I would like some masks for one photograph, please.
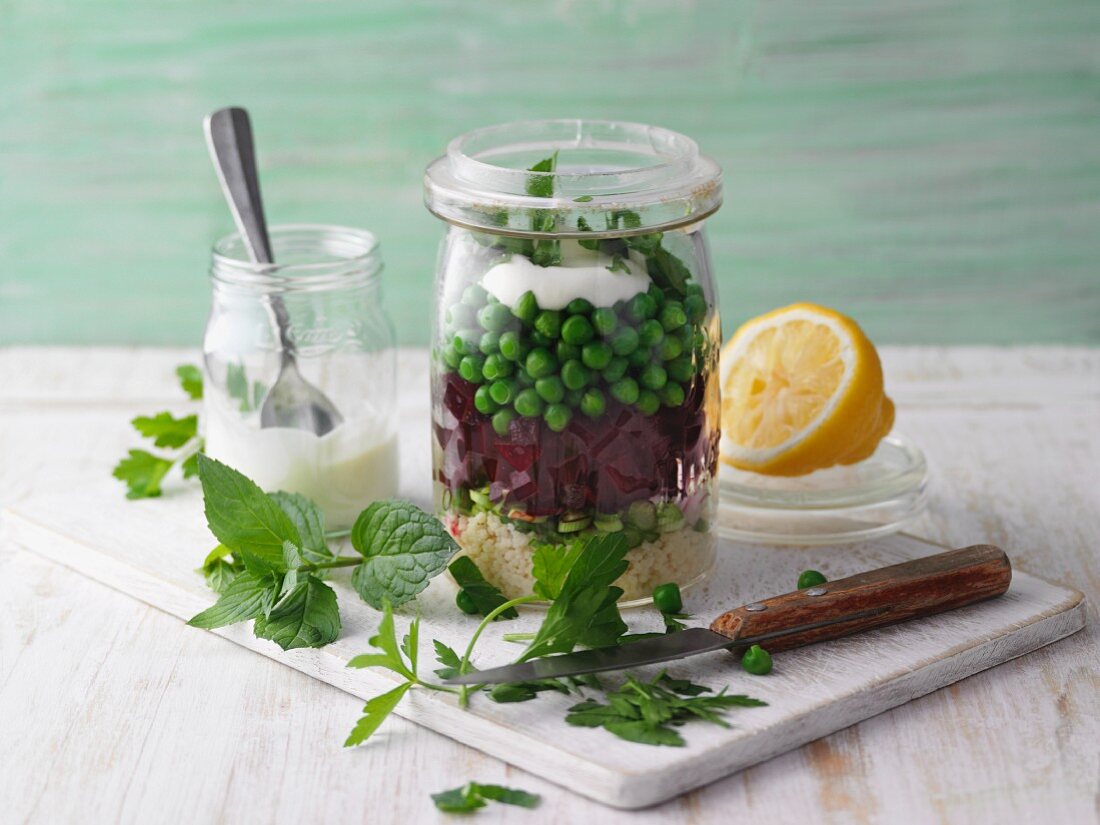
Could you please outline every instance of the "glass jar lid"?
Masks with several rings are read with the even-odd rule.
[[[542,120],[492,126],[464,134],[449,143],[445,155],[430,163],[425,174],[425,204],[433,214],[456,225],[503,234],[536,237],[585,237],[650,233],[693,223],[715,212],[721,204],[721,170],[714,160],[700,153],[695,141],[672,130],[636,123],[584,120]]]

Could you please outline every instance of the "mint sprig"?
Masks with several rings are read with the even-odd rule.
[[[541,800],[540,796],[518,789],[514,789],[499,785],[470,782],[463,786],[431,795],[432,800],[438,809],[442,812],[463,814],[472,813],[486,805],[490,801],[532,809],[538,806]]]
[[[341,628],[336,592],[321,579],[330,568],[354,567],[353,580],[361,594],[367,592],[379,606],[404,603],[415,596],[443,569],[457,547],[436,520],[406,501],[377,501],[362,513],[351,538],[359,555],[341,557],[333,553],[325,540],[322,514],[315,504],[304,496],[282,492],[266,493],[242,474],[220,462],[200,455],[197,460],[208,527],[220,543],[206,558],[202,570],[212,588],[220,595],[216,603],[191,619],[190,624],[209,629],[254,619],[253,633],[286,649],[323,646],[337,638]],[[415,634],[411,642],[415,669]]]

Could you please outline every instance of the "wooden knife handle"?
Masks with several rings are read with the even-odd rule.
[[[822,623],[827,625],[793,632],[761,643],[770,652],[786,650],[859,632],[947,611],[1001,595],[1008,589],[1011,579],[1011,564],[1005,553],[993,545],[974,545],[870,571],[743,606],[719,616],[709,628],[732,639],[737,639]]]

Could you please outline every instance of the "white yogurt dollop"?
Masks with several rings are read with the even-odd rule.
[[[397,437],[383,423],[366,420],[348,420],[323,437],[304,430],[287,428],[258,428],[242,419],[216,409],[216,405],[207,403],[204,419],[205,453],[247,475],[264,490],[299,493],[313,500],[324,512],[326,530],[343,530],[351,527],[361,510],[373,501],[394,496],[398,485]]]
[[[616,272],[609,269],[614,263],[612,256],[582,247],[575,241],[563,240],[561,244],[562,261],[559,266],[539,267],[521,254],[492,266],[482,278],[481,285],[503,304],[513,308],[524,293],[532,291],[541,309],[561,310],[573,299],[584,298],[597,307],[608,307],[619,301],[625,301],[648,289],[651,282],[642,256],[631,251],[630,257],[622,258]],[[629,272],[621,271],[624,266]]]

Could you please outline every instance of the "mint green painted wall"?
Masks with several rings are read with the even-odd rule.
[[[209,300],[205,272],[208,245],[230,226],[200,139],[200,118],[211,108],[232,103],[250,106],[259,134],[267,204],[271,220],[336,222],[369,227],[382,237],[387,265],[387,299],[404,342],[423,342],[438,225],[421,207],[420,171],[454,134],[482,124],[531,117],[591,116],[649,121],[693,134],[726,168],[727,203],[710,225],[727,332],[747,316],[799,298],[829,303],[856,315],[879,342],[1100,342],[1100,4],[1093,0],[888,0],[848,2],[634,0],[407,2],[0,0],[0,343],[195,343]]]

